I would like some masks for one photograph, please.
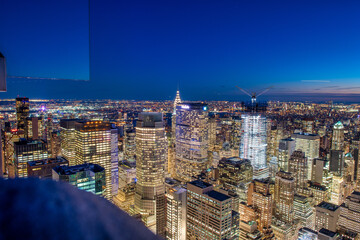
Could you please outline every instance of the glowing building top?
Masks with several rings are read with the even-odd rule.
[[[174,103],[174,114],[176,114],[176,106],[181,103],[181,100],[179,90],[177,90],[176,97]]]

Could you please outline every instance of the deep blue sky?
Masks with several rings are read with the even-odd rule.
[[[236,89],[235,84],[251,91],[271,86],[275,86],[267,95],[267,99],[306,99],[343,100],[345,95],[352,94],[347,100],[356,101],[360,95],[360,1],[241,1],[237,0],[221,1],[176,1],[128,1],[92,0],[91,8],[90,82],[9,79],[8,90],[3,97],[14,97],[18,94],[31,97],[54,98],[103,98],[126,99],[173,99],[179,83],[182,97],[191,100],[241,100],[245,97]],[[88,54],[87,1],[34,1],[29,2],[7,0],[6,11],[1,10],[0,20],[7,19],[6,24],[0,24],[7,34],[0,42],[0,48],[8,57],[9,75],[87,79],[89,75]],[[29,56],[34,56],[29,62]]]

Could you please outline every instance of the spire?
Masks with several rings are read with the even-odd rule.
[[[174,103],[174,115],[176,112],[176,106],[181,103],[181,100],[179,90],[177,90],[176,97]]]

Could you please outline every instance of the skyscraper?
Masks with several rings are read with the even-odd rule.
[[[276,219],[281,221],[285,223],[292,223],[294,219],[294,199],[295,181],[291,174],[291,173],[281,171],[277,173],[275,180],[275,189],[274,193],[275,209],[275,215]]]
[[[111,146],[111,136],[112,134],[111,129],[111,125],[109,122],[97,121],[91,121],[85,120],[75,122],[75,161],[76,165],[80,165],[86,163],[90,163],[97,164],[104,168],[105,170],[106,189],[104,193],[104,197],[109,200],[111,200],[112,192],[112,172],[118,170],[118,165],[113,165],[111,155],[112,151]]]
[[[235,193],[239,195],[240,201],[246,201],[247,198],[246,195],[248,187],[252,180],[253,176],[253,169],[249,160],[244,160],[237,157],[233,157],[231,158],[225,158],[221,159],[218,166],[219,176],[219,181],[225,189],[234,191]]]
[[[176,113],[176,144],[175,169],[177,178],[183,181],[190,181],[193,176],[197,176],[202,171],[208,168],[209,164],[208,157],[208,108],[206,104],[202,103],[182,103],[177,106]]]
[[[339,121],[334,125],[333,129],[332,144],[331,150],[344,150],[344,125]]]
[[[286,139],[281,139],[279,143],[278,162],[279,168],[284,171],[286,172],[288,171],[288,167],[289,159],[292,154],[295,150],[295,140],[290,138],[284,138]]]
[[[248,194],[247,205],[252,206],[256,209],[255,211],[258,217],[258,229],[264,234],[269,228],[270,230],[272,216],[273,200],[272,196],[270,193],[270,182],[264,179],[260,180],[254,179],[250,185],[248,190]]]
[[[182,188],[178,186],[176,186],[169,189],[166,194],[166,240],[185,240],[186,238],[186,189]]]
[[[136,162],[137,180],[135,196],[135,212],[141,214],[144,222],[151,230],[161,236],[165,237],[166,214],[165,207],[165,186],[164,181],[165,175],[165,165],[167,154],[167,144],[165,136],[165,131],[162,113],[149,112],[139,113],[139,117],[136,127],[136,154],[137,158]]]
[[[308,174],[307,179],[309,180],[311,179],[312,167],[312,160],[316,158],[319,158],[320,140],[320,139],[319,135],[313,134],[299,133],[296,133],[292,134],[292,137],[295,141],[295,146],[296,150],[300,150],[304,152],[308,160]]]
[[[250,160],[253,167],[254,175],[253,174],[254,179],[259,179],[268,177],[269,173],[267,165],[266,156],[267,140],[266,121],[265,117],[257,113],[246,113],[241,116],[242,120],[242,126],[241,124],[242,132],[240,146],[240,158],[246,159]]]
[[[308,167],[307,159],[304,152],[300,151],[296,150],[298,151],[294,151],[289,160],[289,172],[292,173],[293,178],[294,176],[295,183],[295,187],[296,193],[301,194],[306,194],[307,185]]]
[[[18,131],[21,131],[25,136],[25,132],[27,128],[26,126],[27,124],[27,120],[26,120],[29,116],[29,98],[23,97],[19,97],[17,98],[16,99],[16,109],[17,123],[17,127]]]
[[[71,166],[76,165],[75,158],[75,146],[76,148],[75,141],[76,140],[75,133],[75,123],[81,120],[79,119],[61,119],[60,122],[60,127],[61,151],[61,155],[66,158],[69,162],[69,166]]]
[[[186,239],[231,239],[232,221],[232,200],[229,196],[214,190],[212,185],[197,179],[187,184],[187,218],[186,222],[187,226],[186,231]]]
[[[338,224],[339,229],[343,232],[347,231],[360,236],[360,192],[356,191],[354,191],[351,195],[347,197],[345,201],[340,207],[340,214]]]
[[[14,143],[14,153],[15,169],[15,173],[16,177],[26,177],[28,176],[27,167],[27,163],[31,161],[42,160],[46,159],[48,158],[48,154],[46,144],[44,141],[40,140],[25,140],[25,139]]]

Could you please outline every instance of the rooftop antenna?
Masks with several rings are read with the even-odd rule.
[[[256,103],[257,97],[258,97],[264,94],[270,90],[270,89],[274,87],[272,86],[265,89],[259,93],[257,94],[256,92],[252,92],[251,94],[245,90],[241,88],[238,86],[236,86],[238,89],[247,95],[251,97],[251,106],[252,104],[251,110],[252,112],[256,112],[257,111],[257,107],[258,107]]]

